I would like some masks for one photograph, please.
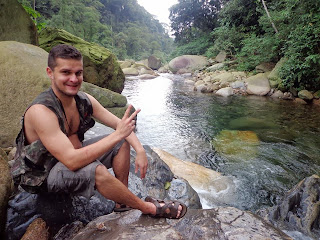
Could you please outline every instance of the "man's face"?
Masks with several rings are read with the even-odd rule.
[[[47,73],[51,80],[52,84],[52,88],[57,91],[64,95],[69,96],[75,96],[78,92],[81,86],[83,79],[83,64],[82,60],[68,59],[57,58],[56,61],[57,66],[53,69],[47,67]]]

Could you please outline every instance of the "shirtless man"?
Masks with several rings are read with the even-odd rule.
[[[83,63],[81,53],[73,47],[68,45],[58,45],[49,52],[47,74],[51,80],[51,88],[39,95],[33,102],[26,111],[22,123],[22,128],[16,140],[17,144],[17,152],[12,170],[12,175],[15,183],[30,192],[61,192],[80,195],[90,198],[96,189],[106,198],[115,201],[118,207],[123,206],[128,206],[134,209],[139,209],[144,214],[158,217],[181,218],[187,210],[185,205],[177,201],[166,202],[157,200],[151,197],[142,200],[128,190],[128,179],[130,164],[130,145],[136,150],[135,172],[140,171],[141,178],[145,178],[148,162],[144,149],[133,131],[135,127],[135,118],[140,110],[136,111],[130,115],[131,106],[129,106],[121,120],[107,110],[93,97],[88,94],[79,91],[83,78]],[[94,125],[94,121],[91,117],[116,130],[109,135],[101,137],[88,143],[84,139],[84,132]],[[108,168],[114,169],[115,176],[109,173]]]

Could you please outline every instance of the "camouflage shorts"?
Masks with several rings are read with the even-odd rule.
[[[115,147],[92,163],[76,171],[72,171],[68,169],[65,165],[59,162],[52,168],[47,179],[48,192],[66,193],[70,194],[79,195],[89,198],[94,195],[95,185],[95,171],[97,166],[103,164],[108,168],[112,168],[112,161],[114,157],[118,152],[124,141],[124,139],[115,146]],[[86,146],[98,141],[108,135],[104,135],[85,141],[82,146]]]

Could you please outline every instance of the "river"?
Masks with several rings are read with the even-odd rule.
[[[127,79],[122,93],[135,108],[140,108],[141,112],[138,115],[136,134],[142,143],[148,145],[162,149],[183,160],[189,161],[203,165],[219,172],[224,176],[223,180],[230,183],[230,187],[224,193],[218,193],[213,190],[205,193],[199,192],[204,209],[222,205],[234,206],[241,209],[254,211],[260,208],[273,205],[291,188],[305,177],[320,173],[320,125],[320,108],[308,105],[299,105],[289,101],[253,96],[234,96],[226,98],[209,94],[204,94],[193,91],[193,86],[185,81],[183,76],[169,74],[163,74],[155,79],[141,80],[134,78]]]

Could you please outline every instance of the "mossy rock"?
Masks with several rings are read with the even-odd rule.
[[[221,154],[235,159],[246,160],[254,158],[258,152],[258,147],[260,142],[258,137],[255,132],[251,131],[224,130],[223,130],[211,141],[216,151]]]
[[[91,95],[98,100],[100,104],[106,108],[122,107],[126,106],[127,102],[127,101],[126,97],[118,93],[112,92],[111,90],[99,87],[93,84],[84,82],[82,85],[81,90]]]
[[[282,83],[282,79],[280,78],[279,73],[280,70],[287,60],[287,58],[281,58],[280,60],[275,66],[268,76],[269,82],[270,80],[270,86],[271,84],[272,88],[277,88]],[[281,91],[286,90],[281,87],[280,91],[281,89]]]
[[[97,44],[88,42],[65,31],[65,30],[54,28],[45,28],[40,32],[39,37],[39,41],[40,47],[49,52],[51,49],[53,47],[60,44],[67,44],[71,45],[75,47],[81,52],[83,56],[84,68],[84,81],[94,84],[101,87],[109,89],[116,92],[121,93],[124,87],[125,76],[117,60],[116,56],[107,49]]]

